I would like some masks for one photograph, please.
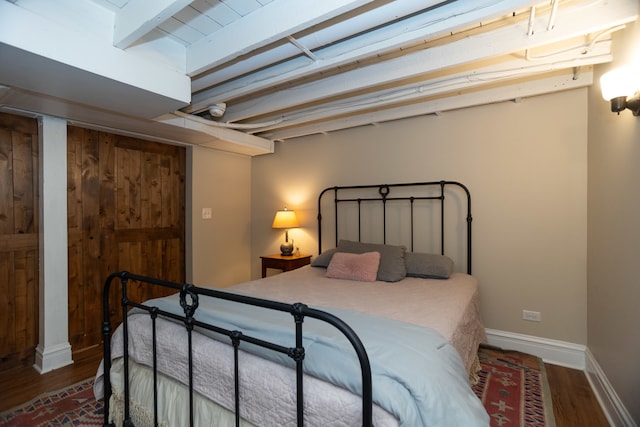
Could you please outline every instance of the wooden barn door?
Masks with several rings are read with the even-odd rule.
[[[39,281],[38,256],[38,127],[36,119],[0,113],[0,371],[24,364],[28,365],[33,364],[38,337],[38,285]]]
[[[186,160],[184,148],[157,143],[74,127],[68,127],[68,205],[69,227],[69,339],[74,351],[101,343],[102,301],[102,289],[107,276],[116,271],[125,270],[138,274],[183,282],[185,278],[184,238],[185,234],[185,176]],[[150,293],[145,289],[137,289],[133,283],[135,298],[144,299],[163,295]],[[114,293],[112,306],[119,301]],[[116,312],[112,311],[114,322],[118,317]]]

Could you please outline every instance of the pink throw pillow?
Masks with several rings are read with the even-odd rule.
[[[380,252],[370,252],[359,254],[340,252],[336,252],[333,256],[327,268],[326,277],[332,278],[361,281],[366,281],[371,282],[376,280],[380,259]]]

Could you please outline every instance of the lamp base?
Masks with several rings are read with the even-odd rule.
[[[294,247],[293,243],[289,242],[285,242],[280,245],[281,255],[284,256],[292,256]]]

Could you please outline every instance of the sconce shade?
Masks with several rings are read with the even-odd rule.
[[[602,75],[600,81],[603,98],[607,101],[620,97],[632,97],[638,88],[634,81],[634,74],[631,68],[618,68]]]
[[[277,211],[273,221],[272,228],[277,229],[286,229],[299,227],[299,224],[296,215],[294,211],[290,211],[285,208],[284,210]]]
[[[631,110],[634,116],[640,116],[640,85],[639,80],[640,72],[630,67],[623,67],[607,72],[601,76],[600,82],[603,98],[611,103],[611,111],[620,114],[620,112],[626,109]]]

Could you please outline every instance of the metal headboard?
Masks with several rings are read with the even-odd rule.
[[[415,201],[432,201],[439,206],[440,218],[439,222],[440,242],[440,253],[445,255],[445,199],[463,191],[462,195],[466,197],[466,251],[467,273],[471,275],[472,265],[472,232],[471,197],[468,188],[459,182],[451,181],[436,181],[430,182],[345,186],[328,187],[321,192],[318,198],[318,253],[322,253],[322,232],[323,216],[322,212],[323,196],[332,192],[334,196],[333,205],[333,210],[335,225],[335,245],[337,246],[339,239],[339,204],[357,204],[357,215],[358,241],[362,241],[363,213],[363,204],[381,206],[382,210],[382,243],[387,243],[387,227],[388,201],[407,203],[409,207],[408,219],[410,230],[410,243],[406,246],[409,251],[414,251],[414,239],[416,231]],[[371,190],[377,189],[377,194]]]

